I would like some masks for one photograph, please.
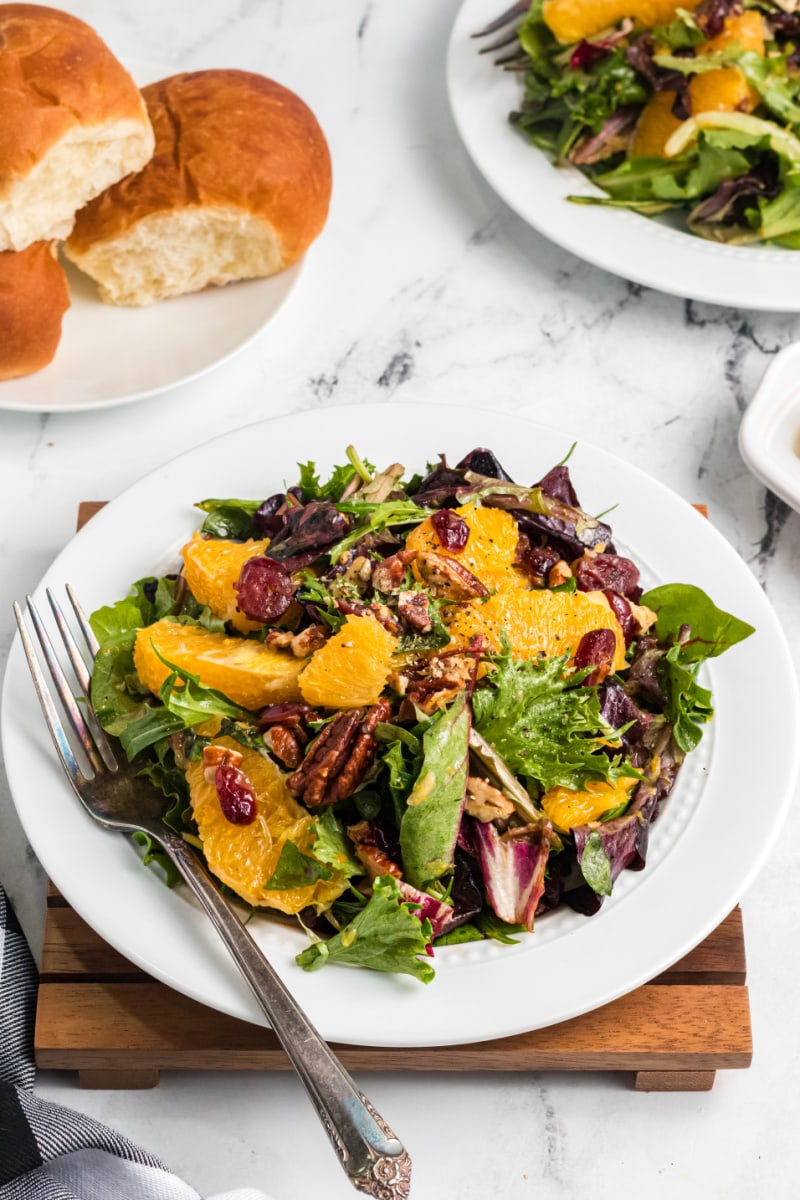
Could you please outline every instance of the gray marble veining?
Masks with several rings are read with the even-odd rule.
[[[564,432],[565,448],[579,435],[650,471],[687,499],[707,502],[712,519],[760,580],[784,624],[796,665],[800,663],[800,517],[764,490],[746,471],[735,446],[739,419],[773,354],[800,335],[800,316],[747,312],[682,301],[605,274],[550,244],[514,216],[476,174],[459,142],[446,103],[442,61],[457,0],[333,4],[328,0],[209,0],[201,6],[185,0],[71,0],[63,6],[93,23],[118,53],[178,69],[232,65],[261,70],[298,91],[315,110],[332,144],[336,185],[328,228],[311,253],[299,290],[272,326],[240,356],[196,382],[149,401],[95,413],[42,416],[0,412],[0,660],[5,661],[12,634],[11,601],[31,588],[71,533],[79,499],[111,498],[152,467],[220,431],[279,413],[357,403],[383,402],[389,424],[394,400],[435,401],[459,408],[471,405],[533,415]],[[794,1197],[800,1156],[790,1117],[800,1104],[800,1034],[795,1013],[800,974],[795,955],[800,879],[800,814],[795,810],[769,863],[745,899],[756,1052],[752,1070],[721,1077],[710,1095],[637,1095],[612,1077],[378,1076],[369,1089],[412,1150],[416,1197],[613,1200],[647,1189],[649,1200],[752,1196]],[[70,1079],[43,1076],[39,1086],[50,1096],[86,1109],[144,1142],[203,1192],[256,1184],[283,1200],[345,1195],[293,1079],[168,1074],[154,1093],[78,1093]],[[0,872],[36,945],[43,881],[0,778]],[[769,796],[753,796],[753,821],[769,821]]]

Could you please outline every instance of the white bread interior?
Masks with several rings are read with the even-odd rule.
[[[119,236],[94,243],[79,251],[70,243],[64,248],[68,257],[97,282],[101,297],[105,302],[119,305],[140,306],[185,293],[246,278],[267,276],[276,272],[282,264],[282,244],[274,228],[265,220],[233,206],[197,206],[153,213],[138,220]]]
[[[89,201],[126,175],[141,170],[153,154],[154,135],[143,109],[141,120],[123,119],[92,126],[74,126],[54,144],[26,177],[18,179],[0,202],[0,251],[24,249],[34,241],[66,238],[73,226],[75,213]]]

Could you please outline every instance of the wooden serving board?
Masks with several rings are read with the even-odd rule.
[[[753,1053],[741,910],[737,907],[701,945],[648,985],[593,1012],[555,1026],[499,1040],[456,1046],[398,1049],[335,1045],[335,1049],[349,1070],[502,1071],[607,1071],[632,1073],[637,1090],[710,1090],[717,1070],[748,1067]],[[190,1000],[152,979],[106,944],[51,886],[48,893],[35,1038],[36,1062],[42,1069],[77,1070],[81,1087],[136,1088],[155,1086],[161,1069],[244,1070],[289,1069],[289,1062],[271,1031],[231,1018]],[[80,510],[79,527],[102,505],[85,503]]]

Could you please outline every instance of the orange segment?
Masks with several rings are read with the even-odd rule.
[[[181,552],[184,560],[183,574],[191,591],[200,604],[209,606],[216,616],[231,622],[236,629],[245,634],[262,627],[260,622],[252,621],[239,611],[234,587],[247,560],[264,553],[269,544],[268,540],[250,540],[240,543],[222,539],[207,539],[197,531]]]
[[[519,536],[517,523],[513,516],[501,509],[470,503],[454,509],[454,514],[462,518],[469,528],[469,538],[462,552],[455,553],[443,547],[431,519],[427,518],[411,531],[406,540],[406,549],[448,554],[452,557],[490,588],[526,587],[527,583],[524,573],[513,567]]]
[[[375,704],[379,698],[392,668],[392,657],[398,641],[372,615],[348,616],[341,629],[313,654],[300,679],[302,698],[312,706],[345,709]]]
[[[722,50],[736,43],[744,50],[751,50],[763,56],[765,48],[764,22],[761,14],[753,10],[749,10],[737,15],[728,17],[721,32],[695,51],[697,54],[709,53]]]
[[[483,603],[471,602],[458,611],[449,627],[455,645],[466,645],[472,636],[484,634],[495,649],[501,646],[501,631],[505,630],[515,655],[526,659],[542,655],[549,657],[574,652],[584,634],[605,627],[615,632],[617,647],[613,670],[625,668],[625,643],[621,628],[602,592],[571,593],[534,590],[497,593]]]
[[[300,807],[288,791],[281,771],[270,759],[223,736],[214,743],[242,754],[241,769],[253,786],[257,799],[257,817],[251,824],[238,825],[230,823],[222,812],[215,785],[206,779],[202,761],[189,762],[186,772],[193,811],[209,867],[215,876],[230,887],[249,904],[276,908],[285,913],[296,913],[309,904],[326,905],[339,896],[346,886],[346,881],[336,875],[330,880],[321,880],[308,886],[278,892],[264,890],[263,886],[275,870],[283,845],[289,839],[304,853],[308,853],[314,841],[313,818]]]
[[[156,656],[154,648],[168,661],[200,677],[201,682],[222,692],[235,703],[249,709],[257,710],[270,704],[301,699],[298,678],[307,660],[295,658],[291,653],[270,649],[259,642],[212,632],[200,626],[184,625],[166,618],[138,631],[134,649],[134,662],[138,676],[144,685],[156,694],[170,671]]]
[[[625,17],[633,18],[638,28],[646,28],[670,22],[676,15],[679,8],[692,11],[697,7],[699,0],[608,0],[545,0],[542,12],[543,19],[559,42],[570,43],[588,37],[612,26]]]
[[[758,95],[750,86],[741,71],[736,67],[728,67],[696,75],[690,80],[689,91],[692,114],[696,116],[701,113],[715,111],[752,111],[758,102]]]
[[[632,778],[621,778],[615,783],[603,781],[589,781],[583,791],[577,791],[564,787],[554,787],[544,793],[540,804],[558,832],[567,833],[573,828],[597,820],[605,813],[620,806],[628,800],[630,790],[638,781]]]
[[[683,122],[672,114],[672,108],[676,95],[674,91],[665,91],[655,94],[642,111],[636,125],[630,154],[639,157],[663,157],[666,143]]]

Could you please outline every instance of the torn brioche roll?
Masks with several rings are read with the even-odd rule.
[[[97,282],[102,300],[118,305],[140,305],[242,279],[272,275],[295,262],[322,230],[327,216],[331,187],[331,164],[326,140],[312,112],[293,92],[260,75],[238,70],[207,70],[173,76],[142,89],[156,136],[155,155],[142,171],[114,186],[80,212],[64,253]]]
[[[52,362],[60,340],[63,315],[70,305],[69,291],[65,272],[58,261],[55,242],[38,242],[19,252],[8,251],[0,253],[0,380],[7,380],[34,373]]]
[[[65,12],[32,4],[0,4],[0,251],[22,249],[34,242],[64,237],[70,232],[77,209],[130,172],[140,170],[150,157],[155,140],[141,95],[132,78],[90,26]]]

